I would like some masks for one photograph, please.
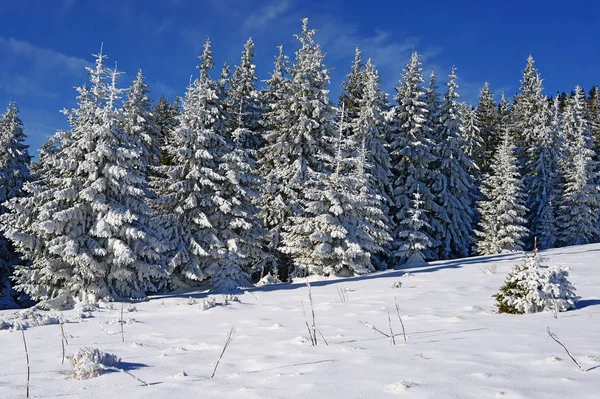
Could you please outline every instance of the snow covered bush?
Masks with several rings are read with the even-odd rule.
[[[208,297],[204,299],[202,304],[200,307],[201,310],[204,311],[216,306],[216,299],[213,297]]]
[[[568,279],[568,268],[557,266],[545,267],[541,265],[541,259],[539,255],[527,256],[523,263],[515,266],[508,275],[504,285],[500,288],[500,292],[493,296],[497,301],[496,305],[500,313],[520,314],[540,312],[546,310],[566,311],[574,307],[578,298],[575,294],[575,288]]]
[[[97,377],[105,372],[116,366],[120,362],[120,358],[113,354],[105,353],[98,349],[86,348],[81,348],[70,360],[72,368],[69,377],[80,380]]]

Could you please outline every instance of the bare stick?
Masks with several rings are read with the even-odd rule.
[[[25,352],[26,354],[27,372],[26,395],[27,399],[30,397],[29,394],[30,373],[30,365],[28,351],[23,327],[22,324],[19,324],[20,329],[21,329],[24,346]]]
[[[68,344],[68,342],[64,332],[64,324],[62,321],[60,324],[61,332],[62,356],[61,364],[64,364],[65,356],[65,343]]]
[[[107,370],[116,371],[118,371],[126,374],[130,376],[139,382],[140,382],[146,386],[149,386],[149,384],[137,377],[128,371],[125,370],[120,368],[114,367],[107,367],[105,366],[101,368],[103,368]]]
[[[232,340],[235,332],[235,328],[233,325],[229,331],[228,336],[222,351],[219,358],[216,363],[212,374],[211,377],[212,378],[215,376],[218,366],[228,346]]]
[[[314,339],[314,344],[316,347],[318,343],[317,340],[317,334],[316,336],[317,331],[315,317],[313,302],[312,298],[311,287],[309,282],[308,279],[306,283],[308,287],[308,293],[311,310],[312,316],[312,327]]]
[[[405,343],[407,340],[405,330],[405,328],[402,320],[400,314],[399,304],[397,299],[394,295],[394,300],[396,309],[397,311],[397,315],[401,324],[402,328],[403,336]]]
[[[322,338],[325,344],[328,346],[328,343],[323,335],[320,330],[317,330]]]
[[[561,345],[569,356],[578,367],[583,373],[585,371],[581,364],[577,361],[571,353],[564,344],[560,342],[556,336],[550,331],[549,327],[547,327],[547,331],[550,337],[551,338],[560,345]]]
[[[388,338],[390,338],[392,337],[388,334],[380,330],[373,325],[367,322],[358,321],[362,324],[368,328],[369,328],[375,331]]]
[[[312,334],[307,318],[304,306],[304,304],[302,301],[302,310],[304,317],[305,322],[309,336],[310,337],[312,346],[315,346],[315,340]]]
[[[120,321],[120,325],[122,340],[123,343],[124,341],[124,335],[123,318],[123,308],[124,306],[122,302],[121,312]]]
[[[391,319],[389,311],[388,310],[387,316],[388,314],[388,321],[390,332],[391,337],[392,341],[391,343],[394,345],[396,345],[395,336],[392,328]]]

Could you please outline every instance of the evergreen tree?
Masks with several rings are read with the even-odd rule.
[[[473,161],[469,170],[472,177],[475,181],[480,181],[481,177],[481,171],[477,162],[477,161],[481,162],[481,154],[483,153],[485,146],[481,133],[481,124],[477,117],[476,110],[464,103],[459,104],[460,119],[463,121],[464,131],[463,152]]]
[[[398,256],[406,253],[398,249],[404,246],[404,240],[408,234],[405,229],[410,226],[405,222],[413,216],[406,213],[413,208],[414,193],[419,192],[419,201],[423,203],[423,212],[419,212],[420,217],[424,218],[423,223],[418,225],[426,230],[430,236],[442,231],[443,227],[439,220],[432,219],[430,213],[437,215],[441,213],[430,189],[430,184],[437,179],[437,172],[432,169],[436,158],[432,152],[434,145],[431,135],[431,129],[428,125],[428,112],[425,100],[425,89],[421,86],[424,81],[418,53],[413,52],[410,61],[405,68],[395,99],[399,104],[391,109],[389,116],[391,132],[390,152],[393,176],[393,186],[392,198],[395,206],[392,211],[393,220],[397,227],[393,235],[394,240],[393,247]],[[430,251],[425,253],[426,258],[431,258],[435,255]],[[440,244],[432,239],[433,248]],[[407,259],[398,259],[403,262]]]
[[[563,132],[565,139],[566,152],[563,173],[565,181],[565,187],[561,201],[558,222],[560,230],[559,241],[561,245],[571,245],[586,244],[592,242],[598,236],[598,211],[600,206],[597,187],[595,183],[598,173],[590,127],[585,114],[585,92],[578,86],[575,92],[575,96],[569,99],[563,122]]]
[[[437,80],[435,75],[435,71],[432,71],[430,75],[430,81],[429,86],[426,93],[425,99],[427,106],[428,114],[427,112],[428,126],[430,127],[432,139],[436,142],[439,139],[441,126],[439,118],[440,118],[441,103],[440,96],[438,92]]]
[[[4,204],[5,202],[23,195],[23,186],[30,179],[29,166],[31,159],[28,150],[28,146],[24,144],[25,136],[22,123],[19,117],[17,105],[9,102],[6,112],[0,118],[0,215],[6,213],[7,209]],[[13,267],[18,261],[18,257],[9,241],[0,232],[0,309],[16,306],[11,297],[11,284],[10,277],[13,271]]]
[[[301,42],[301,48],[297,51],[295,64],[291,66],[289,81],[284,80],[277,93],[278,100],[270,104],[266,126],[267,144],[261,151],[260,164],[265,181],[262,194],[264,198],[263,212],[267,227],[274,233],[274,241],[278,241],[278,233],[290,216],[301,216],[303,212],[304,196],[308,187],[316,183],[315,179],[320,172],[324,172],[323,160],[319,154],[328,153],[326,137],[331,137],[333,110],[328,94],[329,69],[323,65],[324,55],[313,37],[316,31],[308,28],[308,19],[302,19],[302,32],[295,37]]]
[[[423,201],[418,190],[412,193],[412,200],[404,213],[405,218],[400,221],[397,231],[397,237],[399,244],[394,254],[398,259],[402,259],[404,264],[420,264],[424,262],[425,257],[424,253],[432,246],[432,239],[426,232],[429,227],[424,214],[426,212],[422,209]]]
[[[36,300],[51,300],[54,306],[64,305],[72,299],[89,300],[145,297],[146,293],[158,291],[165,286],[167,275],[162,265],[160,229],[156,228],[145,203],[147,184],[144,174],[146,156],[141,153],[145,147],[139,136],[121,129],[123,115],[114,107],[121,91],[116,88],[117,71],[107,71],[103,64],[105,56],[101,52],[97,57],[95,68],[88,68],[91,84],[90,88],[81,87],[79,109],[69,114],[71,130],[60,135],[61,144],[54,153],[49,153],[39,174],[45,181],[31,185],[30,196],[10,201],[7,205],[12,212],[3,218],[3,228],[18,250],[31,260],[31,265],[17,265],[15,272],[18,287]]]
[[[357,151],[360,150],[359,145],[364,142],[366,149],[366,165],[370,182],[370,186],[381,199],[382,210],[385,214],[387,219],[389,208],[392,203],[390,198],[391,188],[391,161],[387,148],[385,148],[387,128],[385,117],[387,106],[386,95],[381,91],[379,73],[369,58],[365,65],[363,90],[358,101],[354,119],[349,118],[349,122],[351,134],[350,138],[357,144]],[[388,219],[386,223],[390,225],[392,221]]]
[[[240,65],[236,67],[230,82],[226,109],[229,115],[229,129],[233,132],[234,138],[244,149],[255,150],[262,146],[262,142],[259,130],[259,118],[261,111],[259,93],[256,86],[256,82],[258,79],[255,74],[255,65],[253,64],[254,52],[254,44],[251,38],[245,44],[240,63]]]
[[[213,288],[231,291],[251,283],[250,274],[254,267],[260,267],[260,262],[267,258],[263,252],[259,240],[263,234],[256,216],[257,211],[252,204],[253,193],[250,188],[255,184],[255,178],[252,174],[253,163],[245,151],[237,148],[226,137],[226,116],[220,85],[209,77],[209,72],[213,67],[211,45],[207,39],[199,68],[200,75],[188,89],[183,105],[184,111],[178,118],[179,127],[172,134],[172,141],[166,149],[173,162],[173,166],[164,166],[160,170],[164,177],[156,181],[154,185],[159,195],[156,206],[162,216],[161,222],[168,232],[170,252],[169,269],[173,276],[173,286],[192,285],[209,278]]]
[[[436,152],[439,158],[439,173],[442,184],[434,188],[434,193],[440,209],[444,210],[440,218],[444,226],[442,233],[439,258],[446,259],[453,257],[464,257],[468,255],[472,232],[473,214],[474,187],[471,177],[468,172],[472,167],[472,160],[463,152],[465,137],[464,126],[461,118],[458,98],[455,69],[452,68],[440,114],[441,129]]]
[[[524,178],[525,189],[527,194],[527,206],[530,211],[528,218],[530,222],[530,231],[533,237],[537,237],[537,244],[540,249],[552,248],[556,241],[556,234],[555,205],[559,188],[559,160],[561,156],[559,135],[559,131],[552,126],[552,115],[546,98],[542,93],[541,80],[538,75],[532,84],[534,91],[528,94],[529,108],[527,118],[523,123],[525,136],[532,140],[534,144],[526,149],[526,174]]]
[[[522,184],[517,165],[517,160],[515,154],[515,146],[511,141],[509,129],[503,129],[503,140],[496,153],[492,167],[492,174],[484,175],[482,191],[484,198],[478,205],[479,212],[481,216],[480,225],[480,230],[474,232],[479,238],[476,248],[476,252],[481,255],[488,255],[500,253],[517,252],[523,249],[523,239],[528,233],[525,216],[528,211],[526,207]]]
[[[387,226],[384,215],[380,208],[381,199],[371,190],[366,163],[366,145],[364,140],[358,158],[346,155],[354,151],[355,143],[351,140],[345,140],[343,136],[343,115],[337,137],[329,137],[335,144],[336,149],[334,155],[322,153],[326,163],[331,172],[321,173],[322,184],[309,187],[305,196],[306,200],[304,212],[299,216],[293,217],[282,235],[284,244],[281,250],[291,256],[295,266],[294,276],[303,276],[311,274],[352,276],[376,271],[376,267],[371,260],[371,256],[383,251],[381,245],[391,239],[386,230]]]
[[[497,105],[494,99],[493,93],[488,83],[489,82],[485,82],[480,94],[475,114],[476,119],[480,122],[480,134],[483,144],[482,152],[478,154],[473,154],[474,158],[473,161],[479,168],[482,174],[489,174],[491,171],[491,163],[497,148],[501,140],[498,127],[498,112]]]
[[[161,151],[161,143],[163,139],[161,132],[157,125],[151,106],[151,100],[148,95],[149,93],[148,86],[145,82],[142,70],[140,69],[128,92],[126,101],[123,106],[124,122],[123,120],[122,129],[132,134],[138,135],[145,147],[141,153],[142,156],[147,156],[148,158],[142,162],[150,166],[155,166],[160,163]]]
[[[355,49],[355,55],[351,69],[351,71],[347,76],[347,80],[342,83],[342,90],[339,97],[339,105],[344,107],[349,124],[357,118],[366,80],[366,76],[365,65],[360,50],[357,46]]]
[[[587,102],[587,118],[590,124],[590,128],[591,132],[594,142],[594,150],[598,156],[600,150],[600,89],[598,86],[594,86],[590,91]]]

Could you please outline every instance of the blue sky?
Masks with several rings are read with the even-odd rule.
[[[600,81],[600,2],[583,0],[426,1],[257,0],[52,0],[0,1],[0,103],[17,100],[33,154],[44,140],[67,125],[59,109],[75,107],[75,87],[82,84],[86,77],[84,67],[93,61],[92,54],[97,52],[102,41],[110,62],[118,62],[119,69],[126,72],[121,81],[121,86],[127,86],[139,67],[143,68],[154,98],[183,94],[190,77],[196,73],[197,57],[206,38],[211,38],[218,68],[226,60],[233,65],[237,64],[244,43],[251,35],[256,43],[256,65],[260,78],[268,78],[278,43],[283,43],[290,58],[298,46],[292,35],[299,31],[301,17],[309,17],[311,26],[321,31],[316,37],[327,54],[326,64],[333,67],[331,87],[332,95],[336,95],[352,60],[354,46],[360,46],[366,58],[371,56],[380,70],[385,90],[391,94],[412,49],[422,52],[425,71],[434,69],[442,82],[452,65],[456,65],[463,98],[470,102],[475,101],[480,87],[487,79],[496,93],[504,89],[511,97],[518,89],[520,76],[528,54],[533,55],[543,77],[546,93],[551,95],[558,91],[568,91],[578,84],[587,90]]]

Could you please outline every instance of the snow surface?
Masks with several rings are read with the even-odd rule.
[[[71,368],[68,361],[61,365],[61,333],[59,324],[27,328],[25,332],[31,365],[31,398],[185,398],[189,397],[218,398],[476,398],[599,398],[600,384],[600,278],[597,259],[600,244],[549,250],[547,263],[571,267],[570,276],[581,298],[576,310],[560,313],[556,320],[551,312],[528,315],[495,314],[493,298],[511,267],[523,260],[519,253],[437,262],[427,265],[345,279],[311,280],[317,326],[330,344],[311,347],[301,307],[308,304],[308,288],[304,283],[272,285],[255,288],[239,296],[240,301],[224,305],[222,295],[214,295],[218,306],[200,311],[206,293],[185,293],[154,297],[149,301],[124,306],[124,344],[120,332],[121,304],[104,304],[87,319],[75,310],[62,312],[68,341],[67,356],[84,347],[97,348],[122,358],[118,366],[150,385],[146,386],[125,373],[111,372],[83,381],[66,378]],[[0,399],[25,396],[26,368],[21,332],[0,329]],[[561,348],[546,335],[547,326],[558,335],[587,371],[582,373]],[[392,347],[390,340],[359,322],[370,324],[387,333],[389,309],[397,344]],[[232,325],[236,331],[213,379],[209,379]],[[404,343],[394,304],[394,296],[398,299],[408,339]],[[0,319],[10,319],[17,311],[1,311]],[[348,300],[342,302],[342,290]],[[490,272],[496,264],[497,274]]]

